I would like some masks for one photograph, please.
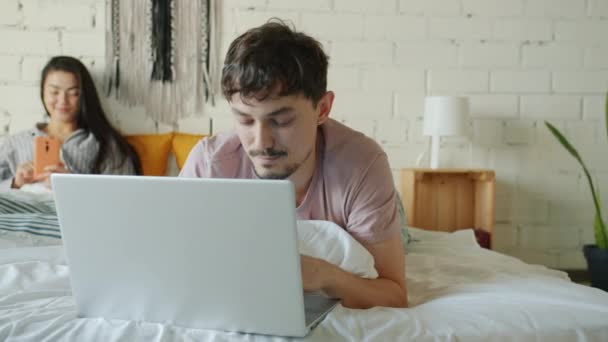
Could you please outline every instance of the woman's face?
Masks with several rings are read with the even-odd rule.
[[[67,123],[74,123],[77,119],[79,109],[80,89],[77,78],[73,73],[62,71],[50,71],[47,75],[43,87],[43,99],[44,105],[52,121],[57,121]]]

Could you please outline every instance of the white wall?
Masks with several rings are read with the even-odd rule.
[[[585,268],[580,245],[593,242],[591,198],[578,164],[548,134],[543,121],[548,120],[565,131],[586,160],[603,193],[608,193],[608,144],[603,117],[604,94],[608,89],[608,0],[308,0],[223,0],[221,13],[223,52],[237,34],[274,16],[292,20],[298,29],[308,32],[322,41],[330,57],[329,87],[337,93],[333,116],[373,137],[385,147],[394,169],[414,166],[417,156],[427,148],[426,139],[420,135],[423,97],[429,94],[462,94],[471,96],[473,113],[471,141],[455,138],[446,140],[442,148],[442,161],[446,166],[491,168],[497,171],[497,210],[496,249],[532,262],[563,268]],[[61,53],[84,57],[99,81],[103,72],[104,56],[105,5],[103,0],[3,0],[0,4],[0,126],[13,132],[30,127],[41,115],[37,83],[39,70],[49,56]],[[173,128],[147,119],[142,109],[125,108],[110,100],[106,102],[118,126],[128,133],[165,131]],[[213,119],[214,131],[229,129],[230,121],[226,104],[221,101],[217,107],[204,109]],[[209,132],[209,119],[194,117],[175,124],[180,131]]]

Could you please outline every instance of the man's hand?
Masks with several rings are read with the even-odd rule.
[[[375,306],[398,307],[407,307],[407,293],[405,279],[405,257],[399,235],[382,242],[364,246],[374,258],[375,264],[379,277],[375,279],[365,279],[344,270],[323,260],[301,255],[301,270],[304,291],[312,291],[321,290],[331,297],[341,299],[342,305],[349,308],[370,308]]]
[[[322,290],[326,285],[328,281],[329,267],[332,266],[323,260],[303,255],[301,255],[301,271],[302,275],[303,287],[304,291],[309,292],[313,291]]]
[[[31,161],[22,164],[18,166],[15,175],[11,187],[18,189],[22,187],[23,185],[32,183],[36,181],[34,178],[34,169],[33,164]]]

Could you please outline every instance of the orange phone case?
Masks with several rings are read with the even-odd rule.
[[[52,137],[44,136],[36,136],[34,139],[34,176],[36,179],[39,175],[44,173],[44,167],[51,165],[58,165],[60,162],[60,148],[61,144],[58,139]]]

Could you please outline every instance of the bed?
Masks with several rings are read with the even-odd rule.
[[[462,230],[451,233],[439,233],[410,228],[413,241],[407,246],[406,271],[410,309],[375,308],[367,310],[354,310],[338,306],[304,339],[316,341],[376,341],[380,340],[451,341],[608,341],[608,292],[572,283],[565,273],[526,263],[479,247],[471,230]],[[65,263],[57,223],[53,219],[52,198],[41,194],[12,197],[0,196],[0,229],[0,341],[225,341],[242,340],[255,341],[282,340],[277,337],[192,329],[146,322],[78,318],[69,283],[69,269]],[[345,248],[339,257],[352,264],[361,264],[348,250],[354,242],[336,232],[320,229],[315,239],[338,239]],[[18,222],[17,228],[10,223]]]

